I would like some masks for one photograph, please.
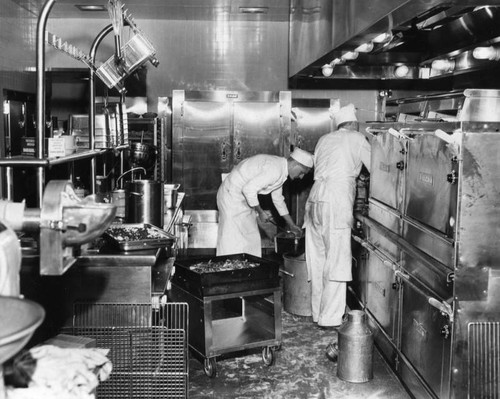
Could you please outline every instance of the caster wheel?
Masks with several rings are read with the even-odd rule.
[[[264,363],[266,366],[270,366],[274,364],[275,358],[275,349],[270,347],[264,347],[262,351],[262,359]]]
[[[204,367],[204,371],[207,376],[211,378],[214,378],[216,375],[217,370],[216,369],[216,363],[215,358],[206,358],[203,365]]]

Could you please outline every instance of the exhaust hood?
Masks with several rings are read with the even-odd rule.
[[[500,0],[476,1],[396,0],[292,0],[290,17],[289,74],[291,87],[299,87],[302,82],[313,81],[321,85],[331,82],[352,81],[406,81],[419,82],[420,89],[425,85],[438,88],[440,84],[459,75],[495,70],[497,76],[500,64]]]

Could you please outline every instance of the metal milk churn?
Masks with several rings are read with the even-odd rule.
[[[338,331],[338,353],[337,376],[341,379],[345,381],[357,383],[366,382],[373,378],[373,335],[367,323],[367,317],[365,312],[358,310],[348,311],[348,317],[346,322],[342,324]]]

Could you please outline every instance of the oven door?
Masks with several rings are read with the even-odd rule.
[[[370,196],[384,204],[390,207],[401,211],[403,199],[403,183],[406,152],[406,142],[399,140],[392,135],[386,132],[382,132],[371,139],[372,146],[370,182]]]
[[[446,142],[440,139],[430,132],[429,134],[418,134],[409,143],[407,169],[407,178],[404,213],[409,217],[444,234],[448,237],[453,237],[456,219],[457,206],[458,166],[455,153],[451,151]]]

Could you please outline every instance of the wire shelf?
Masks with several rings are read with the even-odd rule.
[[[95,338],[97,347],[110,349],[109,357],[113,365],[113,370],[109,379],[100,383],[97,389],[97,398],[188,398],[188,305],[184,303],[164,303],[157,309],[153,309],[151,304],[101,304],[75,303],[72,334]]]

